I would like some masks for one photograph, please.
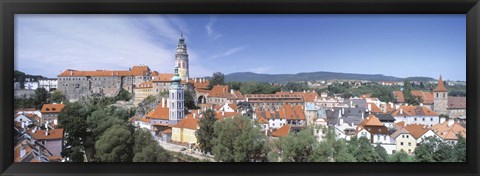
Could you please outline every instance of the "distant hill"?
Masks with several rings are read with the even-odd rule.
[[[380,81],[402,81],[406,79],[413,81],[427,81],[434,80],[436,79],[425,77],[418,77],[400,78],[391,76],[387,76],[380,74],[363,74],[347,73],[325,72],[311,72],[307,73],[287,74],[260,74],[249,72],[238,72],[225,75],[225,82],[250,82],[248,81],[256,82],[267,82],[280,83],[293,82],[304,81],[327,80],[357,80]]]

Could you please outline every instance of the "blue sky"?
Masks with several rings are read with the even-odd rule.
[[[152,69],[164,73],[173,72],[175,48],[182,28],[184,32],[190,57],[190,77],[209,76],[214,72],[220,71],[226,74],[246,71],[271,74],[325,71],[352,73],[381,74],[398,77],[425,76],[436,78],[441,74],[444,79],[457,80],[466,80],[466,28],[465,15],[460,14],[450,15],[56,15],[31,15],[24,14],[15,16],[15,68],[30,74],[39,74],[49,77],[54,77],[65,69],[90,70],[104,69],[115,70],[125,70],[134,65],[147,65]]]

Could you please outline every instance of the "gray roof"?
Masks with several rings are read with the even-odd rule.
[[[375,115],[381,122],[390,121],[395,121],[395,118],[390,114],[375,114]]]
[[[341,118],[343,118],[344,123],[352,124],[359,124],[363,119],[364,118],[368,116],[368,113],[365,112],[365,108],[336,108],[338,107],[331,109],[327,109],[325,110],[327,118],[328,125],[337,125],[339,122],[339,114],[341,114]],[[362,119],[362,115],[363,113],[363,117]]]

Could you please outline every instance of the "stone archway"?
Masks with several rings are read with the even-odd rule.
[[[198,105],[199,104],[203,104],[206,103],[206,97],[204,95],[200,95],[197,100]]]

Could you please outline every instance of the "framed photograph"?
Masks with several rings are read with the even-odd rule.
[[[235,175],[239,174],[268,175],[288,174],[307,175],[479,175],[478,105],[480,9],[478,0],[458,2],[454,0],[422,1],[347,0],[343,1],[238,1],[230,0],[198,2],[190,0],[172,1],[66,1],[56,0],[34,1],[23,0],[0,2],[1,16],[1,80],[0,97],[1,127],[0,166],[2,175]]]

